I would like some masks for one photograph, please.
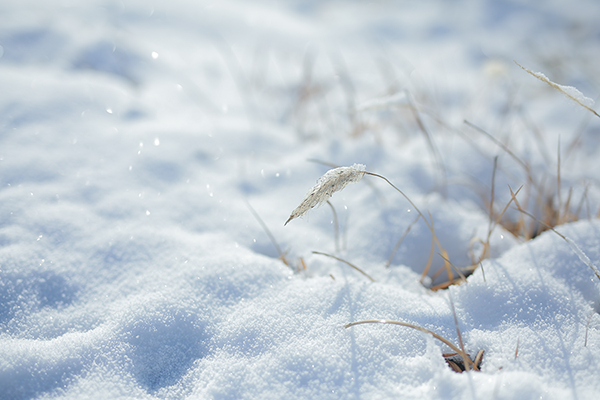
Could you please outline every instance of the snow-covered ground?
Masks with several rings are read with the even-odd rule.
[[[600,118],[514,64],[512,60],[594,100],[600,95],[600,3],[596,1],[337,1],[50,1],[33,0],[0,2],[0,399],[359,399],[597,399],[600,389],[600,281],[592,269],[600,265]],[[348,166],[365,163],[367,171],[385,176],[415,204],[377,176],[367,175],[331,197],[340,230],[336,236],[332,209],[327,204],[283,225],[317,179],[333,166]],[[519,188],[518,204],[537,218],[548,218],[562,236],[549,230],[528,241],[537,224],[512,203],[489,237],[489,253],[466,282],[437,292],[429,288],[447,281],[447,272],[434,276],[447,259],[459,270],[478,263],[490,231],[490,198],[494,193],[494,220]],[[451,348],[427,333],[392,324],[364,324],[344,329],[346,323],[372,319],[387,319],[413,324],[435,332],[460,347],[457,327],[470,357],[484,350],[480,371],[454,373],[443,357]],[[417,211],[424,214],[439,240],[432,253],[432,233]],[[373,282],[345,263],[313,251],[344,259],[373,278]],[[420,277],[432,256],[427,278]],[[269,231],[289,265],[284,264]]]

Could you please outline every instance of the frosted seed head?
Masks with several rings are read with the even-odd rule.
[[[285,225],[293,219],[300,217],[307,213],[311,209],[321,205],[329,199],[335,192],[340,191],[350,183],[355,183],[361,180],[365,173],[366,166],[362,164],[355,164],[350,167],[340,167],[329,170],[321,177],[317,181],[316,185],[311,188],[305,196],[301,203],[291,214]]]

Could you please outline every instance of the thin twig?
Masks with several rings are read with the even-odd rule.
[[[486,281],[486,280],[483,266],[482,261],[480,261],[480,267],[481,269],[484,282],[488,283]]]
[[[528,216],[540,224],[551,230],[565,240],[570,247],[573,251],[583,263],[590,267],[598,278],[600,280],[600,270],[593,264],[589,258],[577,245],[577,244],[553,228],[539,220],[531,214],[524,210],[519,206],[514,194],[511,188],[511,197],[512,195],[518,207],[518,211]]]
[[[481,128],[472,123],[467,120],[464,120],[464,123],[475,129],[477,131],[483,134],[504,150],[506,152],[518,163],[524,168],[526,172],[529,172],[529,167],[521,160],[507,147],[505,145],[490,134]]]
[[[376,323],[391,324],[403,326],[411,328],[422,332],[427,334],[431,334],[434,338],[438,339],[449,347],[455,352],[459,354],[463,359],[465,364],[470,363],[470,359],[466,353],[451,342],[445,338],[434,332],[425,328],[412,324],[399,321],[390,320],[382,319],[376,319],[374,320],[366,320],[354,322],[344,325],[344,328],[349,328],[357,325],[371,323]]]
[[[365,171],[365,174],[377,177],[384,180],[397,191],[411,204],[421,217],[424,221],[432,234],[432,239],[438,247],[438,248],[442,253],[446,254],[445,249],[441,245],[438,239],[433,226],[433,220],[431,224],[419,209],[412,201],[408,196],[393,184],[385,177],[381,175],[367,171]],[[424,275],[421,276],[421,282],[423,281]]]
[[[451,266],[453,267],[460,277],[466,284],[467,280],[465,276],[454,264],[450,262],[448,258],[438,252],[437,254],[445,261]]]
[[[436,163],[442,172],[442,187],[446,187],[448,185],[446,184],[447,172],[445,166],[443,163],[442,156],[434,142],[432,136],[428,130],[423,122],[417,109],[413,103],[410,95],[408,92],[406,97],[410,108],[420,129],[424,135],[432,153]]]
[[[452,312],[459,342],[462,352],[462,354],[466,354],[463,341],[461,332],[458,324],[458,320],[456,314],[456,312],[453,301],[451,292],[449,289],[448,294],[452,310]],[[469,357],[463,357],[465,366],[465,370],[467,371],[471,369],[471,361]]]
[[[569,92],[574,90],[578,95],[583,97],[584,100],[591,100],[584,97],[576,88],[563,86],[551,81],[543,74],[539,73],[535,73],[528,69],[520,65],[518,62],[514,61],[517,65],[530,74],[540,80],[546,83],[566,96],[595,115],[600,118],[600,114],[599,114],[593,109],[584,103],[579,99]],[[566,90],[569,89],[569,91]]]
[[[258,214],[250,204],[248,200],[244,199],[247,206],[250,211],[255,218],[259,223],[263,229],[270,239],[275,248],[279,255],[279,257],[282,261],[282,262],[293,270],[293,268],[286,259],[285,254],[281,249],[271,232],[267,226]]]
[[[311,253],[315,254],[322,255],[335,259],[344,263],[351,267],[362,274],[366,277],[373,282],[375,282],[375,280],[370,276],[362,270],[349,262],[345,260],[330,254],[322,252],[314,251]]]
[[[494,219],[494,210],[495,188],[495,180],[497,168],[498,155],[494,157],[494,162],[492,176],[490,207],[490,212],[489,210],[490,216],[489,223],[488,232],[492,232],[492,226]],[[488,234],[488,239],[490,235],[491,234]]]
[[[560,143],[560,137],[559,137],[557,153],[557,187],[558,205],[556,211],[557,212],[556,219],[557,223],[560,224],[561,218],[562,197],[561,190],[561,166]]]
[[[473,370],[476,371],[480,371],[480,367],[484,353],[484,351],[482,348],[477,354],[475,358],[475,360],[473,364]]]
[[[586,329],[585,338],[584,347],[587,347],[588,335],[589,326],[591,321],[591,319],[595,311],[593,308],[588,318],[587,324],[586,325]]]
[[[340,251],[339,240],[339,228],[338,217],[335,209],[331,202],[328,199],[326,202],[330,207],[332,211],[333,216],[334,230],[334,235],[336,253]]]
[[[417,216],[405,230],[400,238],[395,245],[386,263],[386,268],[389,268],[398,249],[408,233],[409,233],[413,225],[417,222],[421,215],[417,215]]]

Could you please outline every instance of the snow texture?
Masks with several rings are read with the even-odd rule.
[[[0,2],[0,400],[65,399],[598,399],[600,385],[600,281],[591,267],[600,266],[600,121],[518,68],[512,59],[597,98],[600,49],[600,3],[596,0],[524,2],[466,0],[407,2],[225,0],[220,2],[123,0],[57,1],[26,0]],[[366,175],[331,198],[337,219],[329,207],[314,208],[304,219],[281,225],[305,193],[332,165],[348,166],[357,163],[385,177],[405,193],[430,221],[445,257],[467,275],[467,282],[434,292],[419,282],[431,256],[427,279],[434,287],[447,281],[448,273],[438,245],[432,250],[432,233],[408,201],[379,177]],[[421,326],[459,345],[455,316],[467,354],[485,350],[480,372],[453,373],[442,356],[450,349],[430,335],[403,326],[379,324],[345,325],[359,320],[388,319]],[[528,213],[553,225],[566,241],[509,204],[499,225],[490,231],[490,208],[496,220],[519,186],[518,202]],[[347,260],[373,278],[374,283],[346,264],[321,253]],[[385,266],[403,233],[389,268]]]

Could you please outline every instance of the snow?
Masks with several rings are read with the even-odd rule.
[[[592,107],[595,103],[594,100],[585,96],[576,88],[572,86],[566,86],[558,84],[552,81],[546,77],[543,73],[539,72],[534,72],[524,69],[537,78],[555,88],[564,94],[569,98],[573,100],[578,103],[588,107]]]
[[[270,1],[172,2],[91,0],[86,2],[28,0],[0,5],[0,399],[388,399],[596,399],[600,389],[600,280],[593,270],[600,265],[599,119],[517,67],[512,60],[596,98],[599,93],[597,78],[600,3],[593,1],[529,3],[473,0],[412,2]],[[418,214],[413,205],[385,181],[370,174],[331,197],[339,225],[337,245],[331,207],[319,207],[284,227],[286,219],[315,181],[333,166],[363,164],[398,187],[431,222],[438,240],[427,277],[420,283],[432,249],[432,233],[422,219],[413,224],[386,269],[388,257]],[[450,349],[432,336],[403,326],[381,324],[343,325],[360,320],[389,319],[424,327],[459,345],[455,315],[467,354],[485,350],[480,371],[454,373],[442,357]],[[540,220],[546,216],[543,205],[553,206],[556,233],[549,230],[528,239],[540,226],[510,203],[502,223],[490,230],[489,202],[494,174],[494,219],[511,200],[509,185],[525,210]],[[433,292],[429,286],[443,284],[448,276],[433,274],[445,265],[441,252],[458,268],[479,265],[464,283]],[[375,283],[344,263],[320,252],[351,262],[374,279]],[[262,225],[267,227],[282,251],[280,255]]]

